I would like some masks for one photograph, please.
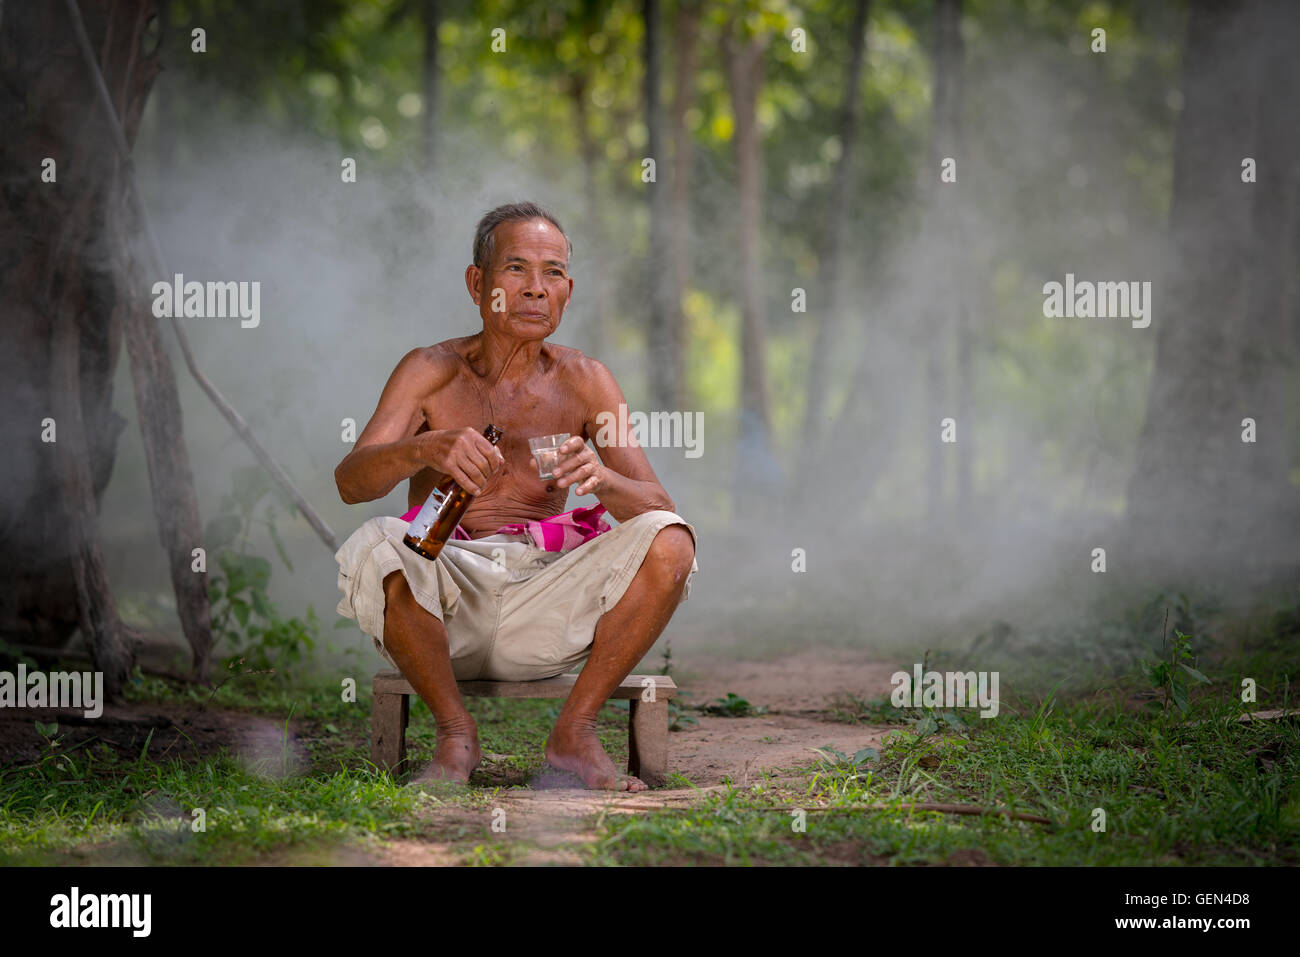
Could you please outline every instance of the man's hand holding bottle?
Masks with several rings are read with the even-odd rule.
[[[420,434],[422,459],[430,466],[474,495],[480,495],[492,477],[504,469],[505,461],[502,452],[478,431],[470,426],[462,428],[427,432]],[[439,481],[439,487],[448,483]]]

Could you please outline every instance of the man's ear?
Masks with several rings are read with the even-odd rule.
[[[472,264],[467,267],[465,276],[466,285],[472,300],[475,305],[480,305],[481,293],[480,289],[482,278],[482,271],[476,266]]]

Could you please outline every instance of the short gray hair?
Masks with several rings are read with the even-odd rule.
[[[520,202],[501,205],[486,213],[480,220],[476,229],[473,247],[473,264],[480,269],[486,269],[492,258],[494,250],[494,234],[496,227],[504,223],[544,219],[553,225],[565,238],[567,244],[568,258],[573,256],[573,245],[556,217],[544,208],[532,202]]]

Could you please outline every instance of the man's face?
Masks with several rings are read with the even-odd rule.
[[[472,299],[478,305],[485,327],[518,339],[544,339],[557,328],[570,296],[573,284],[567,273],[567,241],[556,227],[544,219],[504,223],[495,228],[493,260],[482,270],[472,265],[466,269],[466,282]]]

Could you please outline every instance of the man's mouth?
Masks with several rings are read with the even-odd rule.
[[[517,312],[516,315],[526,318],[535,319],[546,319],[548,314],[540,312]]]

